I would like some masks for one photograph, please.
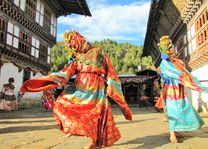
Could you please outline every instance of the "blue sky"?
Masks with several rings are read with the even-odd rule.
[[[92,42],[95,41],[99,41],[105,39],[111,39],[117,41],[118,43],[122,43],[126,42],[131,43],[135,45],[143,45],[146,31],[148,17],[151,0],[113,0],[115,1],[109,0],[86,0],[92,15],[91,17],[88,17],[81,15],[74,14],[63,17],[63,16],[58,18],[57,37],[58,42],[63,40],[63,35],[64,31],[74,29],[78,31],[83,35],[88,38],[88,40]]]

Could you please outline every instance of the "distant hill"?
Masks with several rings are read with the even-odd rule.
[[[104,39],[106,40],[99,41],[95,41],[93,44],[94,46],[101,47],[105,48],[111,61],[113,64],[118,74],[132,74],[138,71],[138,66],[142,65],[146,65],[147,67],[151,66],[153,62],[152,61],[151,57],[147,57],[143,58],[141,63],[141,58],[142,50],[143,46],[137,46],[127,43],[118,43],[114,41],[109,39]],[[66,66],[69,59],[67,52],[64,47],[62,42],[58,42],[51,50],[51,72],[58,71],[61,69],[65,66]]]

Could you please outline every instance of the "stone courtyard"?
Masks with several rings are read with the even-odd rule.
[[[34,108],[10,112],[0,111],[0,148],[3,149],[79,149],[89,141],[87,137],[73,136],[67,138],[63,138],[64,135],[60,132],[53,117],[53,113],[50,111],[46,111],[40,108],[36,108],[32,107]],[[106,149],[208,149],[208,118],[206,115],[202,115],[205,122],[205,125],[199,130],[193,132],[189,132],[183,133],[184,137],[179,139],[179,143],[170,143],[169,140],[168,128],[167,123],[162,122],[163,117],[163,113],[157,113],[153,108],[143,109],[136,107],[131,107],[133,114],[133,121],[126,121],[120,111],[118,107],[113,107],[113,110],[116,123],[120,131],[122,136],[120,140],[116,142],[113,146],[106,147]]]

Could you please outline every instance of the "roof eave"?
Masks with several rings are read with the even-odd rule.
[[[148,41],[152,40],[153,32],[154,29],[156,25],[156,19],[158,19],[159,18],[157,14],[159,14],[159,12],[161,5],[163,1],[164,0],[152,0],[151,4],[148,18],[147,29],[145,37],[143,49],[141,57],[147,56],[151,54],[149,52],[150,42]]]

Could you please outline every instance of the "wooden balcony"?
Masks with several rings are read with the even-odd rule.
[[[207,40],[197,48],[195,52],[191,55],[188,63],[189,67],[191,67],[192,70],[196,69],[199,65],[206,64],[204,63],[208,62],[208,40]]]

